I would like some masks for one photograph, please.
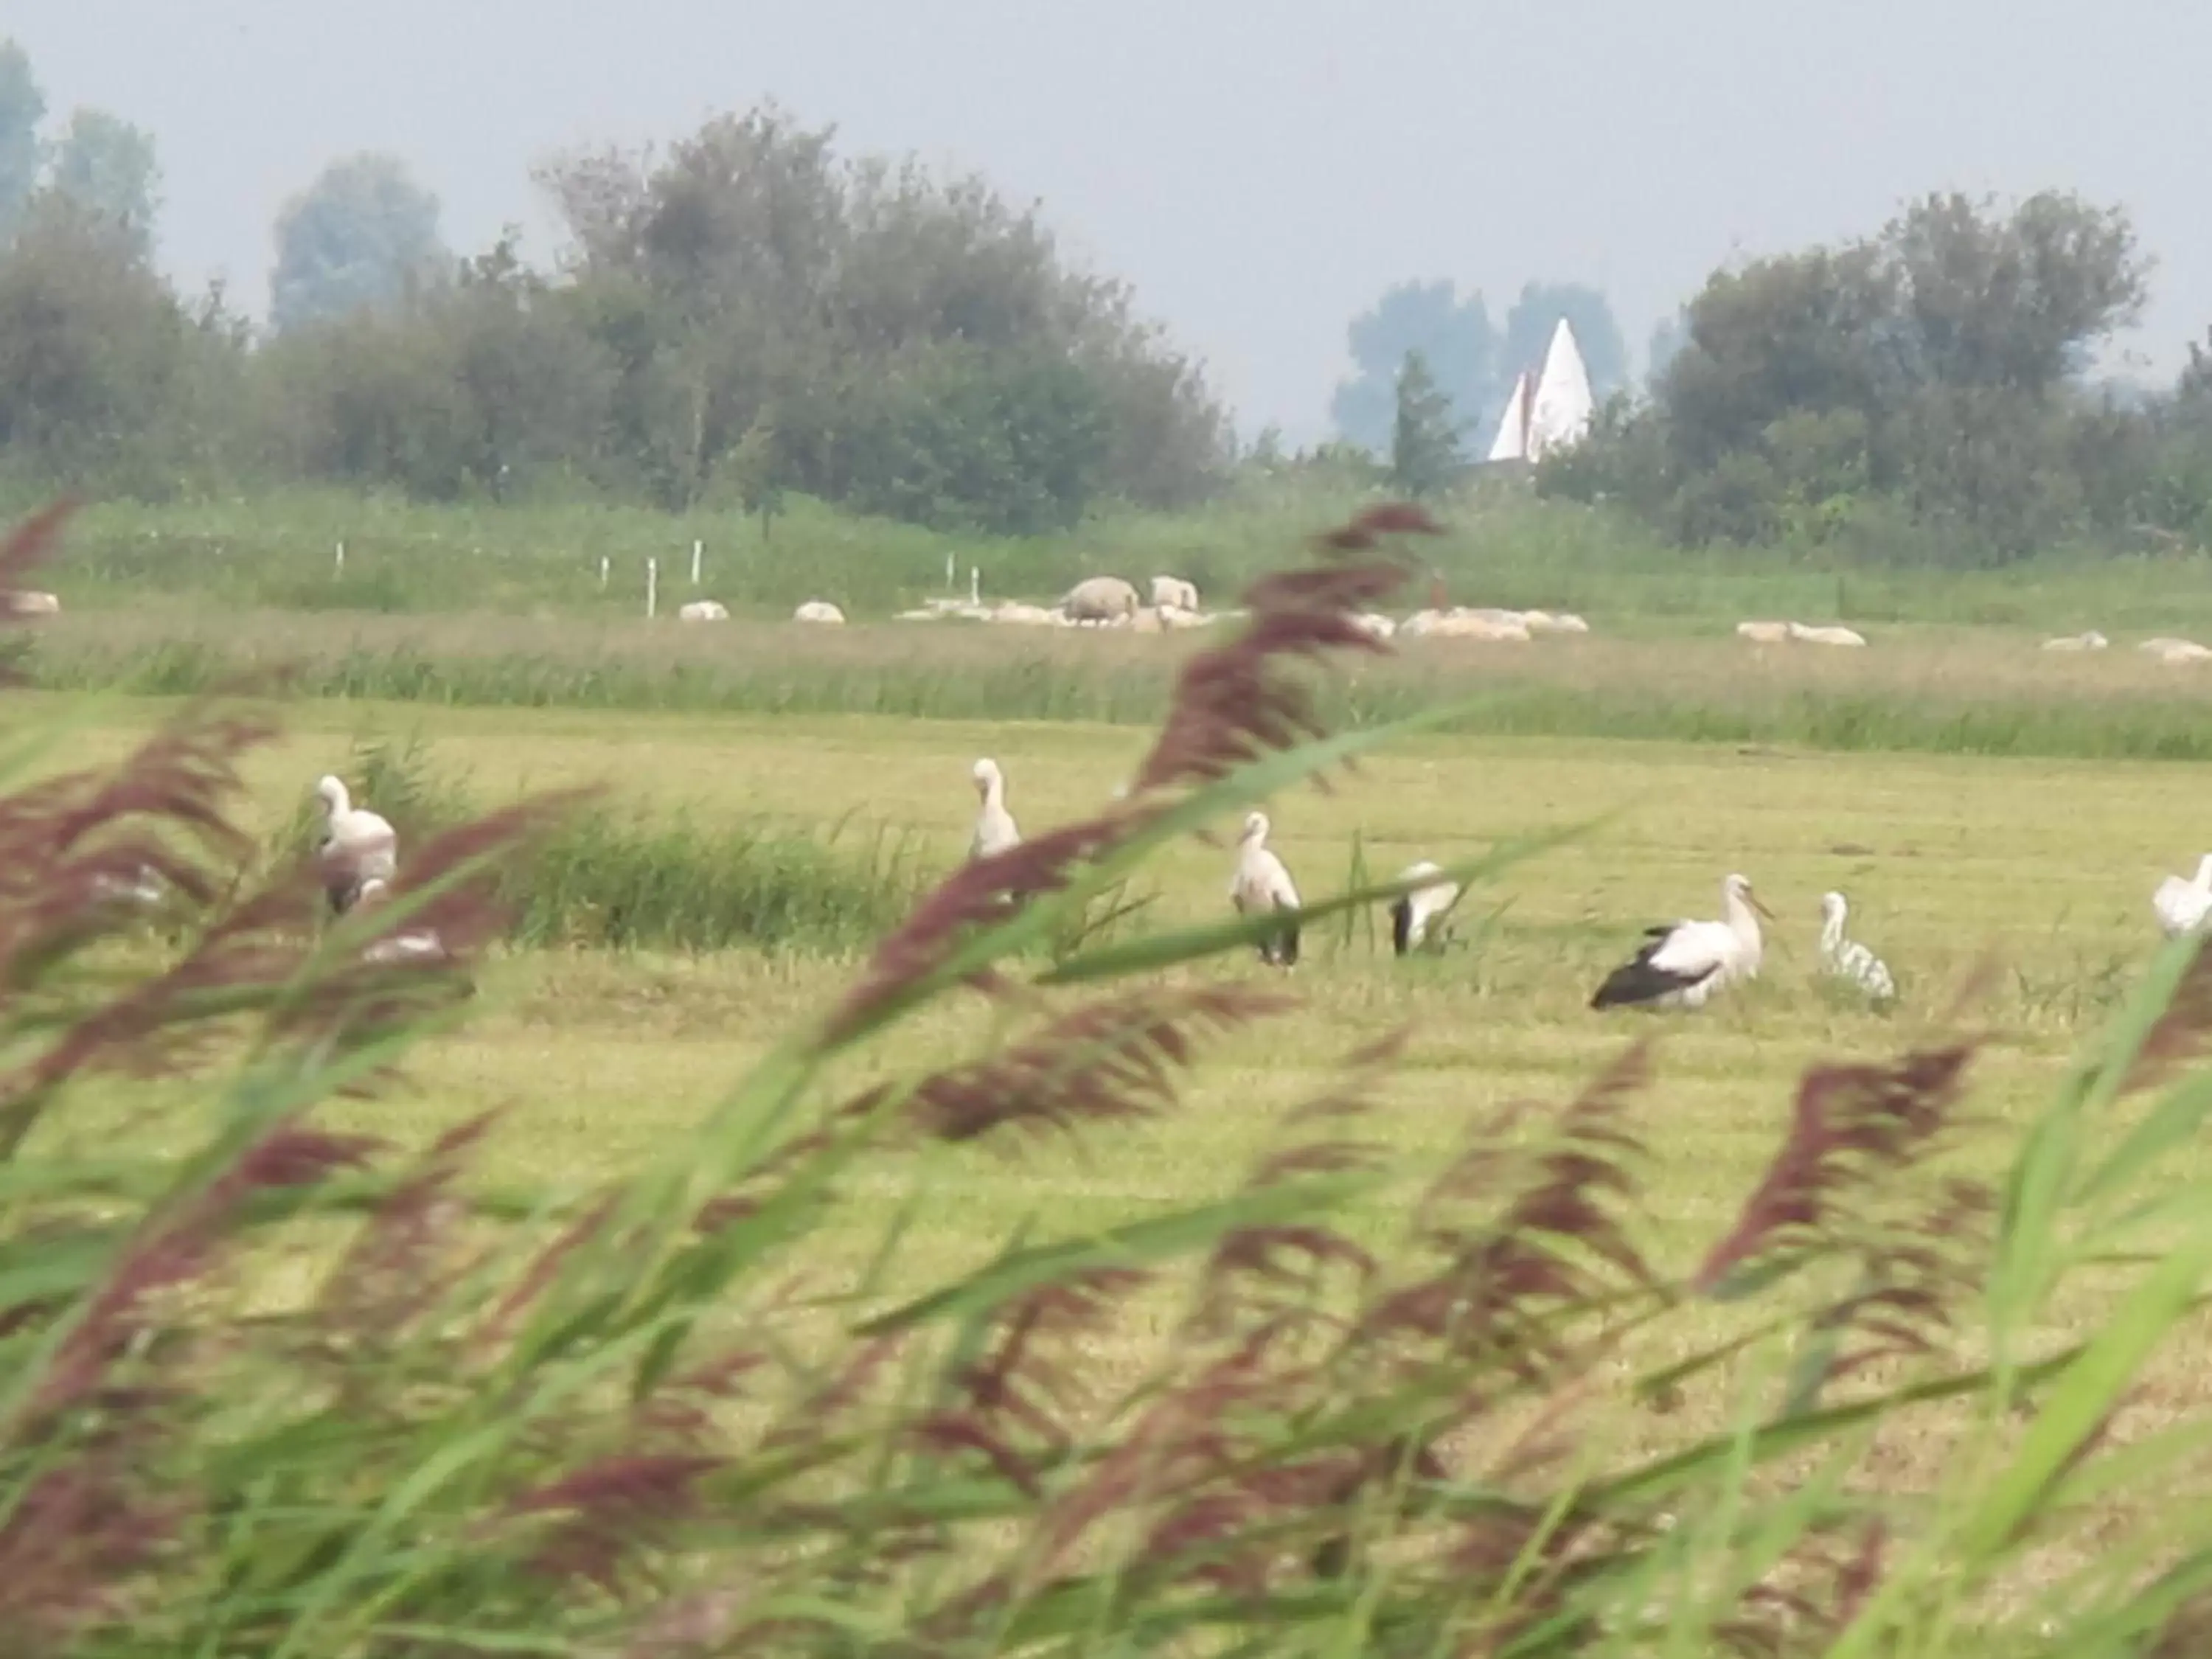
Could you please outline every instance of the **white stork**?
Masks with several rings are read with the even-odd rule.
[[[416,927],[374,941],[363,951],[364,959],[379,964],[410,961],[449,959],[450,954],[435,929]],[[362,883],[355,901],[355,908],[368,908],[380,903],[388,896],[389,888],[385,877],[372,877]]]
[[[1022,838],[1015,821],[1005,805],[1005,779],[997,762],[987,757],[976,760],[971,775],[982,803],[973,830],[969,851],[970,859],[986,858],[1019,845]]]
[[[1444,881],[1428,884],[1401,896],[1391,907],[1395,953],[1401,957],[1421,948],[1430,937],[1430,927],[1457,902],[1461,889],[1456,882]],[[1441,873],[1439,866],[1423,860],[1404,869],[1398,878],[1402,882]]]
[[[1723,881],[1723,921],[1681,921],[1645,929],[1647,941],[1629,961],[1613,969],[1594,994],[1589,1006],[1594,1009],[1626,1006],[1698,1008],[1718,990],[1739,979],[1756,976],[1764,948],[1757,916],[1773,916],[1753,894],[1747,877],[1731,872]]]
[[[1823,923],[1819,948],[1823,969],[1829,975],[1851,983],[1875,1002],[1886,1002],[1896,997],[1896,987],[1888,968],[1864,943],[1845,939],[1843,933],[1847,913],[1846,901],[1840,892],[1832,890],[1823,895],[1821,902]]]
[[[334,914],[343,915],[358,901],[364,883],[378,877],[388,881],[396,872],[397,834],[387,820],[370,810],[352,807],[345,784],[333,775],[323,776],[316,790],[325,816],[325,830],[318,847],[318,856],[325,872],[325,891]]]
[[[1265,845],[1271,823],[1266,813],[1255,810],[1248,816],[1240,840],[1229,895],[1239,915],[1286,912],[1286,925],[1259,941],[1260,959],[1273,965],[1294,966],[1298,958],[1299,931],[1297,915],[1301,905],[1297,889],[1280,858]]]
[[[2169,875],[2160,883],[2153,896],[2153,907],[2162,933],[2169,939],[2200,930],[2212,908],[2212,854],[2207,854],[2201,860],[2193,881]]]

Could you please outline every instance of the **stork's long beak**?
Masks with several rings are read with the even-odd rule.
[[[1745,896],[1747,902],[1753,909],[1769,921],[1779,920],[1774,915],[1754,893],[1747,892]]]

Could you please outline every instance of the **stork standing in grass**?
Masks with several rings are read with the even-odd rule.
[[[1893,978],[1884,963],[1863,943],[1845,939],[1844,931],[1847,913],[1846,900],[1839,891],[1824,893],[1821,902],[1823,925],[1819,947],[1823,970],[1831,976],[1852,984],[1876,1003],[1893,1000],[1896,992]]]
[[[1429,884],[1401,896],[1391,907],[1394,951],[1402,957],[1421,948],[1429,939],[1431,928],[1456,902],[1461,891],[1458,883],[1445,881]],[[1401,872],[1399,879],[1402,882],[1441,873],[1438,865],[1421,860]]]
[[[2170,939],[2201,930],[2212,907],[2212,854],[2207,854],[2201,860],[2193,881],[2169,875],[2160,883],[2153,896],[2153,908],[2162,933]]]
[[[991,856],[1021,844],[1021,837],[1016,821],[1005,805],[1005,779],[998,763],[986,757],[975,762],[972,776],[982,802],[972,833],[969,854],[972,860]]]
[[[1266,813],[1255,810],[1248,816],[1238,845],[1236,866],[1230,889],[1231,902],[1240,916],[1282,912],[1285,916],[1285,925],[1259,941],[1260,959],[1273,965],[1294,966],[1298,959],[1299,928],[1297,915],[1301,905],[1297,891],[1281,859],[1265,844],[1271,823]]]
[[[323,776],[316,791],[325,815],[325,832],[317,850],[325,874],[325,890],[333,914],[343,915],[359,900],[364,884],[374,878],[391,879],[396,873],[396,832],[387,820],[374,811],[352,805],[344,783],[334,775]]]
[[[1764,947],[1758,916],[1773,916],[1753,894],[1747,877],[1730,872],[1723,882],[1723,920],[1680,921],[1644,930],[1647,941],[1629,961],[1613,969],[1594,994],[1589,1006],[1595,1010],[1622,1006],[1698,1008],[1724,986],[1757,975]]]

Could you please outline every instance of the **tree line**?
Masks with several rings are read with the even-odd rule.
[[[128,201],[119,167],[85,162],[86,139],[41,136],[44,107],[21,51],[0,45],[0,473],[148,497],[287,481],[331,482],[439,501],[587,494],[683,508],[736,504],[771,517],[789,491],[945,528],[1027,534],[1064,527],[1105,498],[1166,508],[1199,500],[1219,481],[1233,446],[1226,414],[1197,365],[1137,313],[1127,286],[1072,266],[1035,209],[1012,205],[980,178],[939,176],[914,163],[842,156],[831,127],[806,127],[772,105],[716,118],[659,154],[607,149],[549,159],[535,177],[557,209],[568,246],[552,270],[524,260],[514,234],[466,258],[444,247],[436,200],[389,156],[349,156],[328,167],[276,219],[270,328],[252,327],[218,287],[195,297],[177,293],[152,261],[156,185],[150,141],[136,133],[144,188]]]
[[[2173,386],[2146,391],[2089,378],[2098,349],[2141,317],[2151,267],[2126,213],[2066,192],[2044,191],[2010,205],[1944,192],[1914,200],[1876,234],[1718,270],[1688,305],[1643,396],[1619,395],[1601,410],[1590,441],[1541,466],[1538,487],[1555,495],[1616,503],[1680,544],[1821,546],[1844,555],[1909,563],[2000,564],[2051,548],[2204,545],[2212,541],[2212,343],[2196,346]]]

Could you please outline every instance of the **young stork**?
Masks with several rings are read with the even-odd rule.
[[[1421,948],[1430,937],[1429,929],[1456,901],[1460,893],[1459,884],[1443,880],[1422,886],[1400,896],[1391,907],[1394,951],[1401,957]],[[1430,860],[1420,860],[1401,871],[1399,879],[1403,882],[1440,873],[1440,867]]]
[[[365,947],[364,959],[379,964],[410,961],[448,959],[449,954],[435,929],[416,927],[380,939]],[[379,875],[362,882],[353,908],[368,908],[380,903],[389,896],[387,879]]]
[[[334,775],[324,775],[316,790],[325,816],[325,830],[316,849],[325,873],[325,890],[333,914],[343,915],[359,900],[363,884],[374,878],[391,878],[396,872],[396,834],[392,825],[377,812],[352,806],[345,784]]]
[[[974,826],[969,849],[970,859],[986,858],[1019,845],[1022,838],[1015,821],[1005,805],[1005,779],[998,763],[986,757],[975,762],[972,776],[982,803]]]
[[[1893,1000],[1896,991],[1893,976],[1884,963],[1863,943],[1846,940],[1843,933],[1848,908],[1842,893],[1832,890],[1823,895],[1821,902],[1823,925],[1819,947],[1823,969],[1831,976],[1848,981],[1877,1003]]]
[[[1718,990],[1741,978],[1756,977],[1763,950],[1758,915],[1773,916],[1753,894],[1747,877],[1730,872],[1723,882],[1723,921],[1683,921],[1645,929],[1646,942],[1630,961],[1613,969],[1594,994],[1589,1005],[1594,1010],[1622,1006],[1699,1008]]]
[[[1271,823],[1266,813],[1255,810],[1248,816],[1239,842],[1229,895],[1239,915],[1275,912],[1286,913],[1286,925],[1259,941],[1260,959],[1273,965],[1294,966],[1298,959],[1299,929],[1296,915],[1300,907],[1298,893],[1281,859],[1265,845]]]
[[[2203,856],[2193,881],[2170,875],[2161,881],[2153,895],[2153,908],[2162,933],[2170,939],[2200,929],[2212,908],[2212,853]]]

